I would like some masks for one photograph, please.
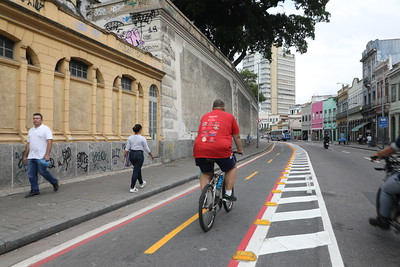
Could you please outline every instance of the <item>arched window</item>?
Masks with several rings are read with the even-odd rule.
[[[5,57],[13,59],[14,53],[14,42],[11,40],[1,35],[0,36],[0,55],[1,57]]]
[[[157,89],[155,85],[153,85],[150,87],[149,98],[149,131],[150,135],[153,140],[156,140],[157,134]]]
[[[123,90],[132,91],[132,79],[131,79],[128,77],[123,75],[121,79],[121,86]]]
[[[71,73],[71,75],[77,77],[87,79],[88,67],[86,64],[81,61],[75,59],[71,59],[69,69]]]

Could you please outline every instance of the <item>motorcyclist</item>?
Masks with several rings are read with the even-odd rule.
[[[390,226],[390,222],[389,224],[391,210],[393,203],[393,196],[400,193],[400,173],[396,172],[396,173],[392,175],[385,181],[381,187],[381,192],[379,197],[380,203],[378,214],[376,218],[370,218],[369,223],[374,226],[377,226],[385,230],[389,230]],[[389,156],[395,153],[400,151],[400,137],[398,137],[397,140],[388,147],[384,149],[379,151],[370,157],[373,159]]]
[[[323,141],[324,145],[330,142],[330,138],[328,133],[325,133],[325,135],[323,139]]]

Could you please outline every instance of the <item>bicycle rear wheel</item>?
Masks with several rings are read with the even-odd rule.
[[[233,205],[233,201],[225,200],[223,202],[224,210],[225,208],[226,212],[230,212],[232,209]],[[222,195],[225,195],[225,190],[226,192],[225,186],[225,182],[224,182],[222,190]],[[232,193],[234,196],[234,188],[232,188]]]
[[[202,229],[202,230],[206,232],[210,230],[212,227],[215,219],[216,213],[214,206],[213,187],[209,184],[207,184],[204,188],[201,194],[199,202],[199,222]]]

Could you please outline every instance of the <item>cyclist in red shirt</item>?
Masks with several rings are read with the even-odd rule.
[[[236,159],[232,152],[232,137],[237,147],[236,151],[239,155],[243,153],[239,127],[233,115],[225,111],[225,105],[223,101],[219,99],[216,99],[213,104],[212,111],[204,115],[201,119],[197,137],[194,144],[194,156],[196,164],[201,169],[200,184],[202,190],[208,182],[211,175],[212,175],[214,166],[212,162],[211,162],[206,159],[213,159],[218,165],[223,172],[225,172],[226,192],[224,198],[232,201],[236,201],[236,197],[231,193],[237,176]]]

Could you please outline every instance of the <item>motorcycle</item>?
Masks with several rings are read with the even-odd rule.
[[[328,149],[329,147],[329,142],[324,141],[323,144],[325,149]]]
[[[375,170],[380,171],[386,171],[385,178],[382,180],[385,181],[392,175],[396,173],[400,172],[400,161],[394,157],[392,156],[388,156],[390,157],[384,157],[381,159],[385,160],[385,166],[383,167],[375,167]],[[400,194],[398,194],[393,196],[393,202],[392,206],[391,213],[389,220],[390,225],[394,227],[396,233],[400,235]],[[379,214],[381,188],[379,188],[377,193],[376,200],[376,206],[377,214]],[[372,160],[377,160],[377,158],[371,157]]]

